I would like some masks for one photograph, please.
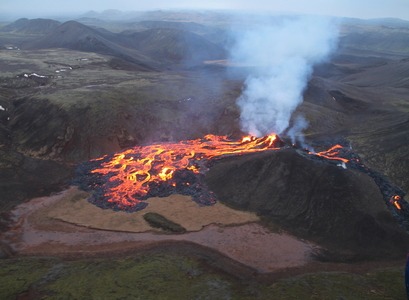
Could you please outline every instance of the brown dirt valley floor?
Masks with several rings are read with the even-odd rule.
[[[87,194],[72,187],[60,193],[49,197],[36,198],[19,206],[12,212],[14,223],[9,231],[5,233],[3,239],[13,247],[17,254],[29,255],[34,254],[83,254],[89,252],[106,252],[132,248],[137,249],[148,245],[171,241],[190,242],[213,249],[230,258],[261,272],[269,272],[281,269],[302,266],[310,262],[315,246],[284,233],[274,233],[258,224],[259,219],[255,214],[233,210],[219,203],[212,206],[200,207],[187,196],[175,195],[165,198],[152,198],[148,200],[149,206],[145,209],[136,213],[116,212],[99,208],[86,201]],[[156,212],[188,229],[186,234],[170,234],[151,227],[144,220],[142,215],[148,212]]]
[[[12,212],[13,222],[9,230],[0,236],[1,240],[12,247],[16,255],[29,256],[60,256],[69,258],[144,252],[150,249],[167,248],[171,251],[176,251],[179,246],[185,253],[187,248],[221,260],[218,267],[222,269],[237,264],[242,272],[253,272],[273,278],[314,271],[342,270],[359,272],[374,267],[378,267],[385,264],[379,262],[354,265],[348,264],[325,263],[314,261],[314,253],[320,249],[318,246],[283,232],[273,232],[261,225],[257,216],[252,213],[233,210],[219,203],[212,206],[200,207],[187,196],[175,195],[165,198],[152,198],[148,200],[149,206],[145,209],[136,213],[116,212],[99,208],[89,203],[85,192],[80,191],[74,186],[62,192],[48,197],[36,198],[17,207]],[[144,220],[142,215],[148,212],[156,212],[186,228],[187,232],[183,234],[170,234],[151,227]]]

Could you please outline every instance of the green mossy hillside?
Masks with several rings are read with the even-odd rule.
[[[32,299],[405,299],[403,266],[398,268],[381,269],[360,275],[356,274],[336,272],[325,272],[303,275],[277,281],[271,284],[257,282],[256,280],[248,281],[225,274],[204,264],[203,260],[172,254],[153,253],[133,257],[108,259],[93,259],[69,261],[59,259],[25,258],[0,260],[0,299],[13,299],[23,295]]]

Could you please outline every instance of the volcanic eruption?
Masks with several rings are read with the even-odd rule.
[[[285,144],[275,135],[269,135],[262,138],[247,136],[239,141],[231,140],[224,136],[207,135],[201,139],[181,141],[177,143],[165,143],[134,147],[119,153],[88,162],[81,170],[85,170],[86,184],[81,184],[82,188],[98,190],[91,201],[99,206],[117,209],[124,209],[130,211],[142,209],[146,206],[146,199],[153,196],[166,196],[176,192],[182,194],[192,195],[194,200],[200,204],[209,205],[215,202],[211,192],[207,191],[201,179],[208,168],[210,161],[217,158],[235,155],[240,155],[276,149]]]
[[[189,195],[200,205],[210,205],[216,203],[216,196],[207,187],[204,179],[207,171],[215,161],[225,158],[269,151],[286,151],[286,149],[296,149],[297,153],[307,159],[313,159],[336,165],[343,169],[351,168],[369,175],[379,187],[385,202],[399,220],[407,226],[408,204],[403,200],[404,192],[392,184],[382,175],[366,167],[352,150],[339,144],[335,145],[324,151],[316,152],[306,145],[300,131],[306,128],[307,122],[301,117],[296,118],[293,126],[289,128],[292,113],[302,100],[302,95],[314,65],[326,59],[336,43],[336,32],[327,19],[296,18],[282,20],[278,23],[251,30],[245,33],[237,40],[232,53],[233,60],[244,62],[252,67],[242,94],[236,102],[241,110],[241,130],[249,134],[238,141],[226,136],[207,135],[198,139],[138,146],[84,163],[78,169],[77,183],[85,190],[93,191],[89,201],[99,207],[132,212],[146,208],[148,198],[168,196],[173,193]],[[288,134],[293,143],[290,145],[279,138],[277,133]],[[294,142],[297,135],[300,147],[295,147]]]

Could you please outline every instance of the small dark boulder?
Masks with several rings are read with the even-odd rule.
[[[157,228],[159,228],[165,231],[173,233],[182,233],[186,232],[186,229],[180,225],[172,221],[157,213],[154,213],[151,212],[144,214],[143,217],[148,224],[152,227]]]

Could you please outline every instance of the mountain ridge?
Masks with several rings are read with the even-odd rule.
[[[52,19],[44,19],[40,18],[34,19],[21,18],[12,23],[6,25],[1,28],[0,29],[1,32],[25,33],[28,34],[46,34],[51,32],[61,24],[60,22]]]
[[[159,69],[170,65],[177,66],[189,66],[198,65],[207,60],[224,58],[226,54],[223,48],[194,33],[179,29],[159,28],[154,28],[139,32],[125,33],[114,33],[102,28],[95,28],[88,26],[76,21],[71,20],[62,24],[41,38],[25,43],[22,49],[34,49],[63,48],[88,52],[93,52],[101,54],[108,55],[130,62],[135,63],[147,69]]]

